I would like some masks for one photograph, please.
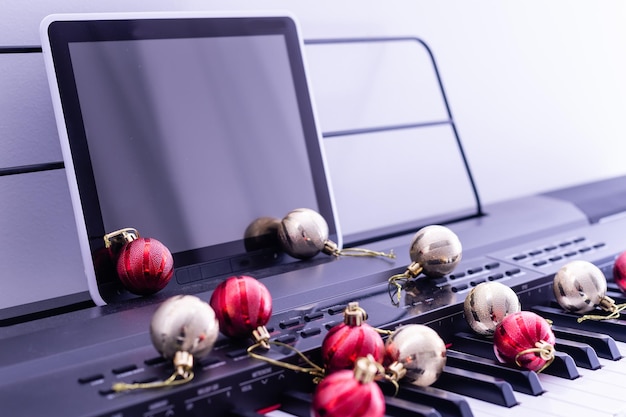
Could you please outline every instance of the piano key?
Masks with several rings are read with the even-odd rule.
[[[228,417],[262,417],[268,414],[260,414],[254,411],[248,410],[233,410],[228,413]]]
[[[597,369],[601,366],[597,355],[593,349],[589,345],[582,343],[568,340],[560,338],[556,338],[555,350],[568,354],[572,358],[578,368],[579,367],[590,369]]]
[[[438,388],[458,394],[474,398],[487,402],[505,407],[511,407],[517,404],[511,385],[506,381],[487,375],[455,368],[447,365],[439,378],[432,386]]]
[[[610,374],[607,374],[607,379],[613,377],[618,374],[620,378],[626,378],[626,359],[622,357],[620,360],[610,360],[602,358],[599,359],[602,366],[601,373],[610,372]],[[616,342],[616,346],[620,353],[626,351],[626,343],[622,342]]]
[[[264,416],[269,417],[308,417],[310,414],[298,416],[293,414],[287,413],[283,411],[279,410],[275,410],[264,414]]]
[[[386,396],[385,400],[386,406],[386,412],[389,416],[406,417],[442,417],[440,413],[434,408],[403,399],[394,397]]]
[[[566,379],[572,380],[577,379],[580,375],[577,367],[573,360],[570,356],[563,352],[555,351],[554,354],[555,359],[553,361],[547,368],[542,371],[542,373]]]
[[[622,356],[618,348],[615,340],[610,336],[606,334],[578,329],[571,327],[565,327],[554,325],[553,324],[552,329],[556,337],[558,337],[587,344],[593,348],[599,358],[603,358],[613,360],[619,360]]]
[[[284,393],[282,399],[282,404],[280,408],[281,411],[289,413],[300,416],[308,416],[311,414],[312,394],[298,391],[288,391]]]
[[[621,304],[626,303],[626,298],[624,294],[618,289],[620,288],[608,288],[608,285],[607,287],[607,291],[605,295],[608,297],[612,298],[615,302],[617,304]]]
[[[582,315],[567,313],[557,308],[541,306],[533,306],[532,310],[543,317],[550,320],[554,323],[560,326],[577,328],[588,331],[607,334],[617,341],[626,342],[626,320],[585,320],[579,323],[577,320]],[[608,314],[599,310],[593,314],[606,315]]]
[[[493,341],[474,334],[460,332],[455,335],[452,345],[452,348],[456,349],[479,356],[490,359],[497,359],[493,350]],[[555,351],[555,360],[542,372],[568,379],[576,379],[579,375],[574,362],[570,356],[562,352]]]
[[[447,350],[447,364],[460,368],[476,372],[490,375],[507,381],[512,387],[514,391],[525,393],[531,395],[538,395],[543,394],[544,390],[536,373],[531,371],[521,369],[502,364],[496,360],[484,358],[453,350]]]
[[[532,396],[525,394],[518,394],[519,405],[509,409],[503,409],[500,407],[477,400],[469,398],[468,402],[473,411],[475,416],[486,417],[525,417],[539,415],[543,417],[569,417],[583,415],[586,417],[607,417],[606,412],[597,411],[592,408],[580,407],[579,405],[564,401],[559,398],[555,398],[547,393],[541,396]]]
[[[506,417],[536,415],[568,417],[573,415],[598,416],[615,415],[624,411],[623,392],[622,388],[617,384],[609,382],[618,380],[618,377],[607,376],[602,370],[593,370],[583,369],[581,373],[581,378],[571,381],[549,375],[539,375],[547,390],[542,396],[533,396],[521,393],[515,393],[520,404],[505,411],[500,407],[470,398],[466,399],[475,415],[494,416],[501,416],[506,415]],[[601,406],[596,406],[595,401],[605,401]],[[614,364],[613,360],[608,362]]]
[[[493,360],[497,360],[493,348],[493,340],[484,338],[484,337],[469,333],[460,332],[454,335],[451,348],[463,352],[484,358]]]
[[[391,417],[442,417],[440,413],[433,408],[408,400],[385,395],[386,411],[385,415]],[[290,391],[286,393],[282,406],[277,412],[265,413],[266,416],[274,417],[301,416],[308,417],[311,411],[312,395],[306,393],[294,391]]]
[[[608,389],[606,384],[601,384],[594,380],[589,378],[582,377],[572,381],[567,381],[548,375],[540,375],[542,382],[548,393],[558,396],[565,402],[569,402],[577,405],[578,407],[589,408],[607,413],[612,415],[621,409],[625,404],[623,390],[617,385],[613,385],[614,390]],[[586,415],[583,413],[579,413],[575,415]]]
[[[440,413],[442,417],[474,417],[465,397],[440,389],[432,387],[420,387],[401,383],[397,396],[398,398],[433,407]],[[391,385],[387,387],[383,384],[384,389],[385,395],[393,396],[393,391]]]

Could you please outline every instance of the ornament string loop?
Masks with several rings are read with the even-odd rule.
[[[542,340],[535,343],[535,348],[526,349],[518,353],[515,357],[515,362],[519,367],[523,367],[519,360],[521,356],[526,354],[533,353],[538,354],[542,359],[546,361],[544,365],[538,370],[535,372],[539,373],[546,369],[554,360],[554,346],[547,342]]]
[[[389,284],[395,286],[397,290],[397,302],[392,300],[396,304],[401,301],[401,295],[403,286],[408,280],[416,277],[422,272],[423,268],[418,262],[412,262],[403,273],[394,275],[388,279]]]
[[[393,384],[395,389],[394,397],[398,394],[399,390],[399,380],[403,378],[407,372],[406,367],[396,360],[395,362],[391,363],[387,368],[387,373],[383,368],[384,379]]]
[[[396,256],[392,249],[389,253],[380,251],[376,251],[364,248],[345,248],[339,249],[337,244],[334,242],[327,239],[324,243],[324,247],[322,251],[327,254],[335,256],[342,256],[365,257],[382,257],[391,259],[395,259]]]
[[[316,379],[322,379],[325,375],[324,369],[314,363],[300,351],[288,344],[282,342],[269,340],[269,334],[266,329],[265,331],[258,329],[253,334],[257,343],[248,347],[247,352],[249,356],[255,359],[261,360],[273,365],[282,367],[293,371],[305,373],[311,375]],[[289,349],[297,354],[309,367],[304,367],[277,360],[255,353],[254,351],[259,348],[269,349],[269,345],[273,345]]]
[[[601,299],[599,306],[603,310],[610,313],[610,314],[606,316],[596,315],[584,315],[578,318],[576,322],[580,323],[586,320],[607,320],[619,318],[622,311],[626,308],[626,304],[616,304],[614,300],[611,297],[605,296]]]
[[[111,390],[118,392],[141,389],[147,389],[160,388],[185,384],[189,382],[194,378],[193,367],[193,356],[188,352],[180,351],[175,354],[174,360],[175,370],[170,377],[165,380],[146,383],[114,383]]]
[[[105,248],[113,248],[119,246],[137,239],[141,236],[136,229],[132,228],[123,228],[107,234],[105,234],[103,238],[105,243]]]

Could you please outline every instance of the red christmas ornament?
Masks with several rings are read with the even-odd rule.
[[[539,372],[549,365],[554,360],[554,353],[555,337],[548,322],[537,314],[527,311],[519,311],[505,317],[497,326],[494,333],[494,351],[498,360],[504,363],[513,364],[528,370]]]
[[[173,274],[173,258],[167,247],[158,240],[151,238],[138,238],[125,244],[120,251],[117,261],[117,273],[120,280],[126,289],[131,292],[138,295],[148,295],[156,293],[165,287],[169,282]]]
[[[380,387],[374,382],[379,366],[372,358],[358,358],[354,370],[340,370],[329,375],[322,380],[317,387],[313,396],[312,417],[383,417],[385,412],[385,399]]]
[[[626,251],[623,251],[616,259],[613,268],[613,279],[616,284],[623,293],[626,293]]]
[[[358,358],[371,355],[376,362],[382,362],[384,355],[384,342],[380,334],[371,326],[364,322],[366,318],[366,314],[364,310],[360,308],[357,302],[351,302],[344,312],[344,323],[332,327],[325,337],[321,349],[323,362],[327,373],[345,369],[353,369]]]
[[[214,310],[220,325],[220,331],[225,335],[236,338],[242,338],[250,336],[258,327],[265,326],[271,317],[272,311],[272,300],[270,292],[259,280],[249,276],[233,276],[228,278],[216,287],[210,299],[209,303]]]

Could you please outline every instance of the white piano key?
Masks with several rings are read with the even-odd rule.
[[[617,388],[612,390],[592,379],[586,378],[583,376],[574,380],[565,380],[548,375],[541,374],[540,377],[542,384],[547,391],[544,396],[556,397],[565,402],[571,403],[581,408],[581,414],[583,409],[591,409],[603,412],[606,415],[612,416],[624,407],[624,393],[617,393]]]
[[[606,412],[595,410],[592,408],[582,408],[578,405],[545,395],[535,396],[525,394],[515,393],[520,404],[510,408],[506,408],[471,398],[467,399],[471,409],[475,417],[525,417],[537,415],[544,417],[571,417],[581,415],[588,417],[606,417],[610,416]]]
[[[615,383],[616,379],[615,374],[611,375],[606,372],[596,372],[588,370],[580,370],[581,377],[574,381],[574,384],[565,384],[561,381],[555,379],[551,379],[554,384],[565,389],[573,388],[571,389],[583,389],[587,392],[593,393],[600,397],[612,398],[623,402],[624,396],[624,392],[622,387]]]
[[[264,415],[268,417],[299,417],[292,414],[284,412],[280,410],[275,410],[264,414]]]

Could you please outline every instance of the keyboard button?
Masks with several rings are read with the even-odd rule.
[[[502,279],[504,276],[505,275],[501,273],[498,273],[488,276],[488,280],[491,281]]]
[[[291,318],[293,319],[284,320],[279,323],[279,327],[282,329],[285,329],[295,327],[299,325],[300,323],[300,319],[298,318]]]
[[[309,327],[311,328],[306,328],[301,331],[300,333],[303,338],[311,337],[312,336],[319,335],[321,332],[321,328],[317,327]]]
[[[119,375],[134,371],[138,369],[136,365],[132,364],[132,365],[123,366],[112,369],[112,372],[117,375]]]
[[[324,313],[320,311],[318,312],[309,313],[304,316],[304,320],[307,322],[308,322],[320,319],[324,317]]]
[[[81,384],[90,384],[95,382],[104,380],[104,375],[102,374],[93,374],[95,375],[91,375],[84,377],[79,378],[78,381]]]

